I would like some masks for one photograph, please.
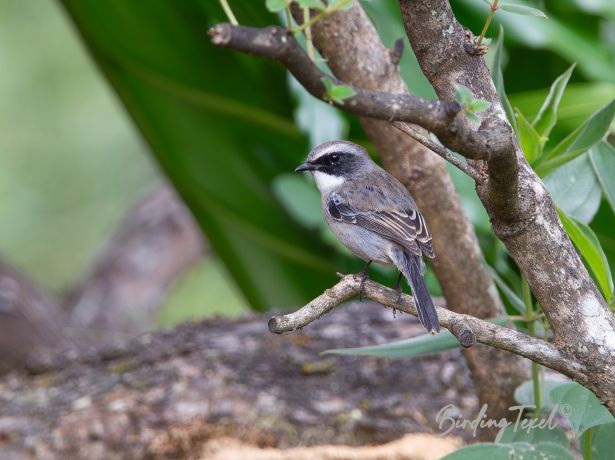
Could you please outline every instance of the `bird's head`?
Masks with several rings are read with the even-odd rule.
[[[367,152],[363,147],[348,141],[330,141],[319,145],[310,152],[306,161],[295,169],[295,172],[306,171],[312,171],[319,190],[323,193],[333,190],[340,186],[346,180],[358,176],[373,164],[373,163]]]

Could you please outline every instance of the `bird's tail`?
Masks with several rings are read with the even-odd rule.
[[[421,323],[429,333],[434,334],[438,333],[440,329],[436,310],[431,297],[428,291],[422,274],[420,257],[405,251],[399,251],[400,253],[397,258],[396,264],[408,281],[412,289],[418,313],[418,318]]]

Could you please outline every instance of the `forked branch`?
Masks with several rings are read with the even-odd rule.
[[[478,129],[473,129],[463,116],[461,107],[456,101],[434,101],[406,94],[395,94],[361,89],[354,87],[354,96],[339,102],[329,101],[330,103],[347,112],[360,116],[392,121],[398,121],[416,124],[435,134],[445,146],[469,159],[490,161],[510,154],[512,143],[512,133],[507,123],[496,117],[491,117],[485,120]],[[327,100],[327,92],[322,78],[330,78],[334,84],[344,84],[335,78],[325,74],[313,63],[292,35],[285,29],[273,26],[262,29],[224,24],[218,24],[208,31],[215,45],[279,61],[285,66],[310,94],[322,100]],[[516,174],[516,169],[508,170],[495,169],[500,173],[505,172],[504,176],[496,179],[497,183],[503,183],[510,174]]]

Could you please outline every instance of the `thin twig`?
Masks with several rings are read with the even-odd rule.
[[[354,115],[390,121],[402,121],[418,125],[433,133],[443,145],[469,159],[486,161],[488,179],[485,183],[483,195],[493,206],[495,217],[509,219],[518,215],[518,166],[512,128],[506,121],[494,115],[484,119],[479,128],[475,129],[458,115],[463,108],[455,101],[434,101],[407,94],[398,94],[367,90],[353,86],[354,95],[343,100],[331,102],[335,106]],[[345,83],[322,72],[288,31],[280,27],[269,27],[261,29],[219,23],[208,31],[215,45],[276,60],[283,64],[311,95],[325,101],[327,91],[322,79],[327,76],[336,85],[345,85]]]
[[[499,4],[499,0],[495,0],[490,6],[490,10],[484,26],[479,37],[476,42],[476,46],[480,46],[486,34],[494,16],[496,11],[499,9],[498,2]]]
[[[219,0],[220,3],[224,11],[228,18],[230,23],[234,25],[238,25],[238,22],[230,6],[227,1],[228,0]]]
[[[294,34],[302,31],[308,28],[315,23],[321,19],[348,5],[351,0],[342,0],[331,7],[328,7],[317,14],[310,18],[304,18],[304,22],[298,27],[292,30]]]
[[[399,130],[423,145],[459,169],[480,184],[484,181],[484,177],[474,168],[466,162],[458,158],[449,150],[429,137],[421,133],[415,129],[409,124],[404,122],[392,122],[392,125]]]
[[[348,112],[361,116],[392,121],[403,121],[419,125],[437,135],[443,144],[465,157],[472,159],[484,159],[497,158],[507,155],[512,144],[512,133],[505,122],[496,117],[485,120],[479,129],[475,130],[457,116],[463,108],[456,101],[434,101],[407,94],[397,94],[375,91],[371,91],[353,86],[354,96],[332,104]],[[208,31],[215,45],[280,61],[311,95],[324,100],[327,91],[322,80],[327,76],[335,85],[345,85],[345,83],[321,71],[310,59],[292,35],[282,28],[273,26],[262,29],[226,24],[218,24]],[[516,163],[511,167],[504,167],[507,177],[515,177],[517,170]],[[506,178],[499,178],[499,182],[506,181]]]
[[[312,40],[311,32],[311,28],[309,24],[309,19],[310,15],[309,8],[303,8],[304,23],[305,27],[303,29],[305,34],[306,40],[306,44],[307,54],[312,62],[314,62],[314,50]]]
[[[474,341],[495,347],[520,355],[569,376],[575,376],[582,370],[580,365],[564,356],[554,345],[541,339],[529,336],[521,332],[467,315],[456,313],[441,307],[436,307],[439,323],[450,331],[463,343],[470,344]],[[405,294],[400,297],[397,291],[370,280],[361,283],[364,277],[360,274],[344,275],[338,283],[297,311],[284,315],[272,317],[269,322],[269,329],[272,333],[281,334],[292,333],[303,328],[361,292],[364,297],[397,310],[415,316],[419,316],[413,298]]]

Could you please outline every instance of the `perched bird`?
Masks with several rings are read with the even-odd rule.
[[[432,334],[439,332],[437,313],[423,279],[422,256],[434,257],[430,234],[424,219],[411,195],[400,182],[376,164],[361,146],[347,141],[331,141],[319,145],[310,152],[306,161],[294,171],[310,171],[321,194],[321,202],[326,220],[333,233],[351,252],[367,262],[364,273],[367,278],[367,270],[371,261],[395,265],[401,273],[396,287],[398,288],[402,272],[411,286],[421,324]]]

